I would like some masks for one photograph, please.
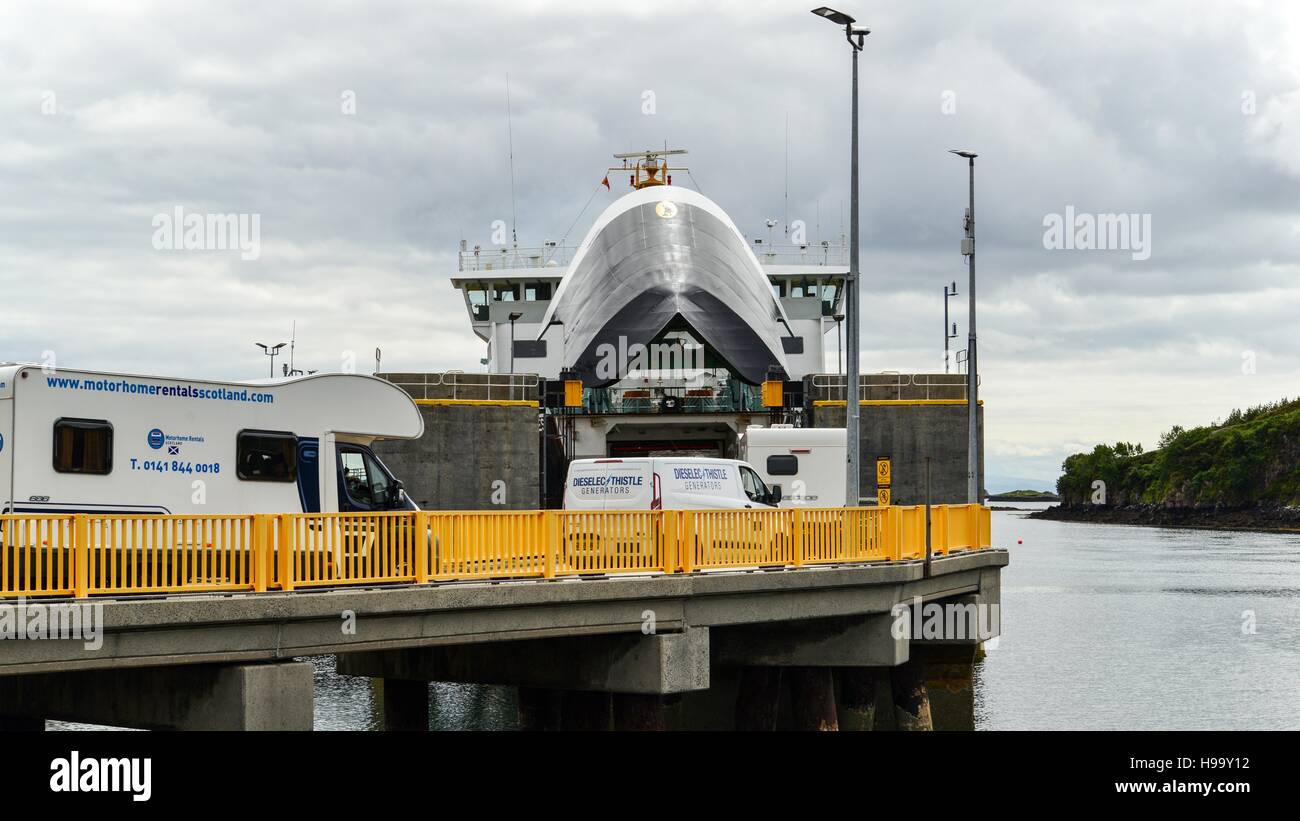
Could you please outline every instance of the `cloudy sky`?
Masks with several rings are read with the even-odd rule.
[[[365,372],[377,345],[389,370],[475,369],[483,351],[449,282],[460,238],[487,245],[493,220],[512,218],[506,111],[507,74],[513,115],[517,228],[523,246],[566,235],[573,244],[620,190],[600,193],[580,217],[613,152],[668,144],[688,148],[695,181],[750,235],[765,235],[764,218],[784,216],[785,123],[789,120],[789,216],[833,238],[847,209],[849,47],[831,25],[808,14],[808,2],[688,3],[397,2],[10,2],[0,5],[0,270],[5,290],[0,359],[39,361],[51,351],[61,366],[223,378],[260,377],[267,363],[252,343],[282,341],[297,321],[299,367],[338,369],[350,354]],[[958,245],[967,176],[949,147],[978,150],[980,361],[986,409],[989,487],[1052,482],[1063,456],[1104,439],[1153,443],[1170,425],[1208,423],[1235,408],[1300,393],[1300,6],[1287,2],[843,2],[872,32],[863,55],[863,370],[941,371],[942,283],[966,277]],[[244,261],[237,251],[155,250],[155,217],[175,212],[259,214],[261,256]],[[1135,260],[1131,251],[1045,249],[1044,218],[1074,213],[1150,215],[1150,259]]]

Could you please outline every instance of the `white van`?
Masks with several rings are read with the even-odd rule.
[[[780,500],[779,493],[769,489],[751,466],[739,460],[697,457],[657,457],[653,458],[611,458],[574,460],[569,466],[565,487],[564,508],[572,510],[648,510],[773,508]]]
[[[797,428],[787,425],[768,427],[749,426],[740,438],[740,456],[752,465],[766,485],[781,487],[780,507],[843,507],[846,501],[845,492],[847,447],[846,429],[840,428]]]
[[[423,419],[411,397],[391,383],[370,376],[319,374],[276,382],[235,383],[68,370],[0,364],[0,513],[225,514],[360,511],[413,509],[399,482],[370,450],[371,442],[385,438],[415,439],[423,434]]]

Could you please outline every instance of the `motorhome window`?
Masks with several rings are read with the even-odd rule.
[[[57,472],[105,475],[111,473],[113,428],[109,421],[99,420],[60,418],[53,425],[53,467]]]
[[[239,479],[252,481],[291,482],[296,480],[296,437],[293,433],[262,431],[241,431],[237,436],[237,475]]]
[[[793,455],[771,455],[767,457],[766,467],[766,471],[769,476],[793,476],[798,474],[798,458]]]
[[[368,454],[357,450],[342,450],[340,456],[344,482],[348,495],[354,503],[370,508],[381,507],[387,503],[389,495],[389,481],[387,475],[378,465],[375,459]]]

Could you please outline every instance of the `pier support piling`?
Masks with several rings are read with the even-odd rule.
[[[563,730],[592,731],[605,731],[612,728],[612,699],[610,693],[573,690],[567,690],[562,693],[561,704],[561,725]]]
[[[427,731],[429,727],[429,683],[422,681],[415,681],[396,678],[383,678],[382,683],[382,698],[384,725],[385,731]]]
[[[614,693],[612,699],[613,726],[616,731],[653,731],[666,729],[666,722],[664,697],[653,694],[640,694]]]
[[[898,730],[909,731],[927,731],[933,728],[929,698],[924,675],[923,665],[914,659],[891,669],[890,675],[893,700],[895,722]]]
[[[782,680],[782,668],[767,666],[747,666],[741,669],[737,695],[735,726],[737,730],[758,731],[775,731],[778,722]]]
[[[934,730],[974,730],[973,670],[975,658],[979,645],[971,643],[921,643],[913,644],[912,655],[922,666]]]
[[[45,719],[40,717],[12,716],[0,715],[0,732],[39,732],[45,730]]]
[[[791,721],[794,729],[810,731],[835,731],[839,730],[833,675],[830,667],[791,667],[786,671],[791,705]]]
[[[876,713],[876,698],[877,682],[881,672],[879,668],[867,667],[848,667],[838,670],[840,698],[837,712],[841,730],[850,731],[871,731],[875,729]]]
[[[521,686],[518,690],[518,725],[520,730],[529,731],[555,731],[560,729],[560,692],[552,689]]]

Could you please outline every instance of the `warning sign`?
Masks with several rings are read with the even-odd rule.
[[[881,487],[877,489],[877,507],[885,507],[890,506],[890,487]]]
[[[876,459],[876,481],[878,486],[891,486],[891,460],[887,457],[882,457]]]

